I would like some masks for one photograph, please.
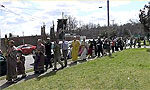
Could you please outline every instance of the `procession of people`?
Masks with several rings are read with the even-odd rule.
[[[113,52],[125,50],[128,45],[131,49],[133,45],[135,49],[136,44],[137,45],[139,49],[141,46],[141,40],[139,39],[132,39],[134,38],[129,39],[120,37],[115,37],[110,39],[108,38],[103,38],[93,39],[93,41],[88,40],[90,41],[87,42],[85,38],[81,41],[80,41],[76,39],[78,38],[74,37],[72,42],[69,46],[68,41],[62,40],[62,41],[61,45],[59,39],[58,39],[54,41],[54,45],[52,48],[52,43],[50,38],[46,38],[48,39],[44,42],[40,39],[38,39],[37,44],[36,51],[35,49],[34,72],[36,74],[41,74],[48,70],[49,68],[53,68],[52,71],[58,70],[57,63],[58,62],[59,63],[61,67],[58,69],[62,69],[68,66],[68,58],[69,50],[71,50],[71,55],[72,61],[69,65],[73,64],[77,64],[78,60],[82,60],[85,61],[90,58],[101,57],[108,55],[110,58]],[[25,71],[25,58],[22,52],[17,52],[15,45],[15,41],[11,40],[9,42],[9,46],[6,53],[7,65],[7,73],[6,78],[8,81],[8,83],[13,82],[17,79],[17,75],[22,75],[21,79],[22,78],[25,78],[27,75]],[[144,40],[143,45],[146,46],[146,42],[144,38]],[[54,53],[53,57],[52,55],[52,50]]]

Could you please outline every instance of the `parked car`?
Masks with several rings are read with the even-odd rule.
[[[32,53],[33,53],[33,52],[36,48],[37,47],[29,44],[23,44],[25,45],[21,45],[17,47],[17,51],[19,52],[19,51],[23,53],[24,55],[28,55]]]
[[[7,63],[6,58],[2,55],[4,54],[0,54],[0,76],[6,75],[7,69]]]

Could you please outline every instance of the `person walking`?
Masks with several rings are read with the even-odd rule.
[[[64,65],[65,63],[64,67],[67,67],[67,61],[68,49],[68,44],[64,39],[61,45],[62,52],[64,60]]]
[[[96,57],[97,55],[97,45],[95,39],[93,39],[93,43],[95,54]]]
[[[150,36],[148,39],[149,45],[150,47]]]
[[[103,52],[105,57],[107,54],[107,47],[108,49],[107,44],[107,39],[105,39],[103,45]]]
[[[48,67],[48,65],[50,69],[51,68],[53,67],[51,59],[52,57],[52,51],[51,53],[52,48],[52,44],[50,38],[47,38],[47,41],[45,45],[45,53],[46,57],[45,62],[46,67],[45,67],[47,71]]]
[[[137,42],[138,44],[138,48],[141,48],[141,42],[139,37]]]
[[[114,39],[112,39],[111,44],[112,53],[114,53],[115,49],[115,43]]]
[[[16,81],[15,80],[17,77],[16,69],[17,63],[17,55],[16,57],[17,53],[17,49],[14,45],[14,41],[12,40],[9,41],[9,46],[6,53],[7,65],[7,70],[6,79],[8,83],[12,83]]]
[[[22,52],[18,52],[17,55],[18,56],[17,59],[17,75],[22,75],[21,79],[22,78],[25,78],[26,77],[25,68],[25,58],[22,54]]]
[[[134,39],[134,48],[136,48],[137,39]]]
[[[88,53],[88,58],[92,58],[93,56],[93,45],[92,41],[89,40],[89,44]]]
[[[130,42],[130,48],[132,48],[133,43],[133,39],[131,37]]]
[[[98,52],[98,57],[100,57],[100,52],[103,57],[104,52],[103,54],[103,43],[100,38],[98,38],[97,45],[98,49],[97,54]]]
[[[121,37],[118,42],[118,46],[119,46],[121,51],[122,51],[124,46],[124,43]]]
[[[109,56],[111,56],[111,54],[110,49],[111,51],[110,43],[109,39],[106,38],[104,42],[104,48],[105,52],[104,52],[106,56],[108,52]]]
[[[38,39],[38,44],[36,50],[36,56],[34,64],[34,68],[35,74],[37,73],[41,73],[39,74],[44,73],[44,68],[45,56],[44,51],[45,53],[45,47],[42,43],[42,40],[40,39]]]
[[[83,41],[81,43],[81,54],[80,59],[82,60],[86,60],[87,50],[87,42],[86,44],[85,39],[83,39]]]
[[[80,43],[75,36],[74,39],[71,45],[72,49],[72,54],[71,52],[72,56],[72,60],[73,62],[71,63],[77,63],[79,51]]]
[[[56,40],[54,43],[54,50],[53,48],[54,52],[54,67],[53,71],[57,70],[57,62],[61,65],[61,69],[63,69],[63,67],[64,67],[62,62],[61,61],[61,50],[60,52],[61,46],[59,44],[59,40]]]
[[[119,51],[119,46],[118,42],[119,42],[118,38],[116,38],[115,41],[115,51]]]
[[[146,39],[145,37],[143,42],[144,48],[146,48]]]

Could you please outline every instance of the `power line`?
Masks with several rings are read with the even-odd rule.
[[[10,7],[13,8],[23,9],[32,10],[45,10],[43,9],[39,9],[35,8],[37,9],[31,8],[27,8],[15,7]]]
[[[16,15],[21,17],[22,18],[26,18],[28,17],[25,17],[20,14],[16,13],[8,8],[7,9],[4,5],[0,4],[0,6],[4,9],[1,9],[1,10],[12,13]],[[34,17],[36,16],[32,17],[32,15],[24,12],[22,13],[25,14],[31,17],[32,18],[28,18],[29,20],[33,21],[37,20],[38,22],[39,20],[42,21],[42,20],[38,18],[40,17]]]

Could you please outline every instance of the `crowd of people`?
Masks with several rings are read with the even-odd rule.
[[[58,39],[54,41],[54,47],[52,47],[52,43],[50,38],[46,38],[48,39],[43,43],[44,42],[40,39],[38,39],[37,44],[36,50],[35,51],[34,70],[35,74],[39,74],[43,73],[48,70],[46,69],[53,68],[52,71],[58,70],[57,65],[58,67],[57,62],[59,63],[61,67],[60,69],[67,67],[68,63],[68,56],[71,56],[72,60],[71,64],[76,64],[78,60],[82,60],[85,61],[89,58],[98,57],[102,57],[108,55],[111,57],[111,54],[117,51],[120,51],[126,49],[128,45],[130,49],[134,47],[135,48],[137,44],[139,49],[141,46],[141,40],[139,39],[126,39],[121,37],[119,38],[114,38],[110,39],[106,38],[100,38],[87,41],[84,39],[81,41],[77,40],[77,39],[75,36],[74,39],[70,45],[69,45],[67,41],[63,40],[61,44],[60,44]],[[25,72],[25,58],[22,52],[17,52],[16,48],[14,44],[15,42],[12,40],[9,41],[9,46],[7,50],[6,56],[7,62],[7,73],[6,78],[8,81],[9,82],[15,82],[15,80],[17,77],[17,75],[22,75],[21,79],[22,78],[24,78],[27,76]],[[144,38],[144,42],[143,43],[145,47],[146,45],[146,41]],[[52,56],[52,52],[54,53]]]

